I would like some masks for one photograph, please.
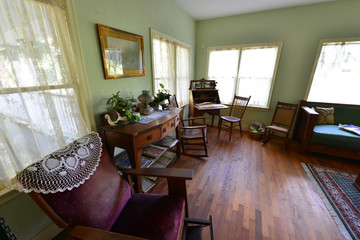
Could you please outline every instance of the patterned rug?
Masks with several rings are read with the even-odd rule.
[[[310,178],[314,183],[318,192],[333,218],[339,227],[340,230],[346,239],[360,239],[360,193],[353,185],[357,175],[355,174],[310,164],[301,163]]]

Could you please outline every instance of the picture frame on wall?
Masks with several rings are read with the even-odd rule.
[[[97,24],[98,31],[104,68],[105,79],[110,79],[127,77],[140,76],[145,76],[143,45],[143,36],[131,33],[110,27],[99,24]]]

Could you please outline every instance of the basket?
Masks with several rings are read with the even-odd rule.
[[[255,140],[261,140],[264,134],[262,131],[262,133],[260,132],[256,132],[251,129],[254,123],[255,124],[260,124],[262,127],[262,124],[257,122],[254,122],[250,124],[248,128],[248,133],[250,137],[251,138]]]

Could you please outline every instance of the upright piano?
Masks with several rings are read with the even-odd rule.
[[[190,115],[195,117],[204,115],[206,113],[212,115],[212,121],[211,125],[213,127],[214,115],[220,115],[220,109],[229,108],[226,106],[221,104],[218,92],[216,88],[216,80],[207,80],[203,78],[199,80],[191,80],[189,90],[189,109]]]

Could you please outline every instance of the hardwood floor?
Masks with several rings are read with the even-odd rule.
[[[254,239],[274,239],[278,240],[289,239],[309,240],[314,239],[344,239],[302,167],[301,162],[321,165],[353,172],[360,172],[360,162],[321,155],[309,154],[305,156],[299,154],[299,145],[295,142],[290,143],[286,151],[282,142],[278,139],[272,139],[264,145],[259,141],[251,139],[245,132],[241,139],[239,134],[234,134],[230,143],[228,139],[228,133],[223,133],[217,138],[217,128],[208,127],[209,138],[208,147],[210,157],[201,159],[182,155],[172,167],[195,169],[194,179],[187,182],[190,217],[208,219],[209,214],[213,216],[215,236],[217,240]],[[163,193],[166,188],[166,182],[161,182],[151,191],[155,193]],[[203,239],[209,239],[209,231],[206,227],[203,232]]]

